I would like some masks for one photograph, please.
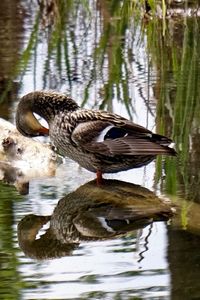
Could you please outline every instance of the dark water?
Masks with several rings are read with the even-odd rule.
[[[197,9],[199,4],[195,1],[188,2],[189,8],[176,4],[176,13],[171,15],[164,21],[158,17],[142,18],[139,4],[135,6],[128,1],[60,1],[59,5],[53,1],[43,6],[33,1],[0,1],[0,117],[14,122],[16,106],[21,96],[31,91],[41,89],[54,89],[58,91],[70,93],[79,104],[89,108],[101,108],[118,113],[148,128],[173,138],[178,153],[177,158],[167,158],[159,159],[145,167],[109,176],[118,180],[141,185],[163,199],[172,201],[177,207],[177,214],[169,221],[138,224],[121,237],[107,238],[103,240],[86,241],[72,237],[66,241],[64,235],[60,235],[59,244],[52,244],[56,250],[50,254],[52,239],[51,225],[49,230],[43,230],[42,244],[40,253],[25,247],[25,253],[20,249],[17,234],[17,225],[26,216],[30,214],[45,216],[51,215],[61,197],[71,197],[69,202],[79,209],[81,203],[75,191],[82,185],[92,180],[94,175],[80,168],[73,162],[66,159],[66,163],[59,166],[55,177],[31,180],[29,187],[29,194],[25,196],[19,194],[17,190],[3,181],[0,185],[0,299],[7,299],[200,299],[200,256],[199,252],[200,240],[200,195],[199,191],[200,175],[200,87],[199,83],[200,73],[200,22]],[[32,218],[25,229],[38,227],[37,219]],[[36,259],[40,255],[58,256],[53,259]],[[67,206],[68,215],[66,223],[69,222],[70,210]],[[92,220],[86,228],[91,231]],[[132,187],[137,198],[138,193]],[[56,218],[51,217],[57,225]],[[149,195],[146,189],[143,193]]]

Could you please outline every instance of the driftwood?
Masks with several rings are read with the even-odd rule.
[[[0,118],[0,179],[7,183],[14,185],[21,194],[28,194],[28,183],[31,179],[36,178],[54,176],[58,162],[58,157],[48,144],[44,144],[38,141],[22,136],[17,130],[14,125],[9,122],[5,120]]]

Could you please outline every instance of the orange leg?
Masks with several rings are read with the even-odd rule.
[[[102,172],[99,170],[97,170],[96,175],[97,176],[96,179],[97,185],[101,185],[103,182]]]

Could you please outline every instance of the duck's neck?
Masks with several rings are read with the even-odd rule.
[[[30,112],[32,113],[36,113],[46,120],[49,124],[53,118],[59,113],[65,111],[65,112],[69,112],[74,111],[79,108],[79,107],[74,100],[73,100],[68,96],[54,92],[49,92],[38,91],[27,94],[21,100],[19,105],[19,109],[22,113],[26,113]]]
[[[21,234],[18,233],[18,240],[20,248],[21,248],[26,255],[32,258],[40,259],[44,259],[55,258],[70,255],[72,251],[76,248],[77,248],[78,244],[72,243],[62,243],[64,242],[58,240],[54,234],[54,232],[49,228],[44,235],[43,235],[38,239],[36,239],[36,237],[37,231],[35,235],[36,236],[31,237],[31,238],[26,236],[26,233],[24,239],[23,232],[19,233]]]

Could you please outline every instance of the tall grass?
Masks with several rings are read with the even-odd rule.
[[[200,50],[200,45],[198,37],[200,32],[200,24],[199,20],[192,20],[186,19],[184,25],[178,22],[174,25],[173,32],[167,32],[165,38],[161,38],[162,34],[162,26],[158,27],[158,23],[152,22],[149,26],[148,32],[149,46],[149,51],[152,53],[153,61],[156,65],[160,79],[158,88],[159,92],[158,96],[159,100],[157,107],[157,125],[161,133],[171,135],[175,142],[178,154],[177,161],[170,159],[166,159],[166,170],[165,187],[168,192],[175,194],[181,189],[183,194],[188,198],[198,201],[199,197],[199,193],[196,186],[194,190],[195,182],[199,182],[200,178],[198,170],[199,160],[197,156],[194,160],[194,154],[198,153],[199,143],[196,139],[198,135],[198,128],[200,128],[200,116],[199,109],[200,103],[199,98],[200,92],[199,79],[200,73],[199,58],[198,54]],[[161,176],[160,160],[157,163],[157,181]],[[173,35],[177,26],[179,29],[179,39],[174,39]],[[154,39],[155,28],[157,28],[156,37]]]

